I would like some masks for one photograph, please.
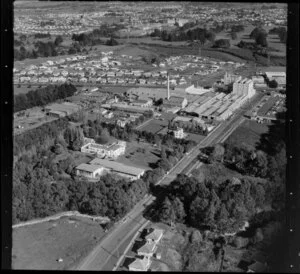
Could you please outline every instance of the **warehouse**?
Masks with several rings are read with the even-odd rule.
[[[82,108],[78,105],[73,103],[66,102],[59,104],[58,103],[50,105],[44,108],[48,116],[49,115],[57,117],[62,117],[67,116],[79,111]]]
[[[114,173],[123,177],[128,178],[132,180],[134,180],[138,179],[144,174],[145,170],[140,168],[135,167],[126,165],[122,163],[111,161],[104,159],[95,158],[89,163],[92,165],[97,165],[102,167],[107,170],[111,173]]]

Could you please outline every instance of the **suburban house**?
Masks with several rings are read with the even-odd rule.
[[[120,176],[134,180],[138,179],[144,174],[145,170],[143,169],[127,165],[117,162],[104,159],[103,159],[96,158],[91,161],[90,160],[90,164],[95,165],[99,165],[103,167],[108,171],[112,173],[114,173]]]
[[[163,235],[163,230],[159,229],[155,229],[147,235],[146,234],[145,238],[147,241],[148,242],[154,242],[156,244],[160,241]]]
[[[144,256],[143,259],[137,258],[127,267],[129,267],[129,271],[147,271],[149,268],[151,264],[150,258],[146,256]]]
[[[146,243],[137,250],[138,255],[152,257],[156,249],[156,243],[154,242],[147,241]]]
[[[104,169],[102,166],[96,165],[85,164],[83,163],[76,167],[76,175],[81,176],[88,177],[86,178],[94,179],[101,176],[102,173]]]
[[[257,261],[252,264],[248,266],[248,267],[247,273],[261,273],[266,272],[267,268],[268,267],[264,264],[260,262],[257,262]]]

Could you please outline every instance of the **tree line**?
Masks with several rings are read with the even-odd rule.
[[[61,85],[50,85],[39,89],[31,90],[25,94],[19,94],[14,96],[14,112],[20,111],[37,106],[44,106],[55,101],[59,99],[64,99],[67,97],[73,96],[76,91],[76,87],[70,83],[65,83]]]

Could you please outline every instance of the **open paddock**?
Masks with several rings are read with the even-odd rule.
[[[84,258],[103,237],[104,233],[101,227],[98,223],[86,218],[78,217],[66,217],[56,220],[13,229],[12,262],[12,268],[15,269],[38,270],[64,270],[69,269],[79,263],[80,260]],[[59,257],[63,259],[63,262],[58,262]]]

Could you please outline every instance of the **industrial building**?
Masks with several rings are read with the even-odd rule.
[[[144,169],[131,166],[121,163],[104,159],[94,158],[90,163],[91,165],[96,166],[100,166],[111,173],[114,173],[123,177],[133,180],[139,179],[144,173],[145,171]]]
[[[279,71],[277,72],[265,72],[265,74],[269,81],[274,80],[279,84],[277,85],[285,86],[286,84],[286,72]]]
[[[225,85],[228,85],[237,81],[241,80],[243,78],[239,75],[231,74],[227,72],[226,72],[224,76],[223,81]]]
[[[171,96],[170,95],[169,100],[165,100],[163,103],[163,107],[166,108],[175,108],[173,107],[185,108],[187,106],[188,102],[186,98],[182,97],[175,96]]]
[[[206,121],[215,120],[224,120],[231,116],[233,112],[244,104],[248,99],[247,95],[238,94],[230,93],[232,94],[218,93],[211,93],[213,92],[204,94],[184,109],[184,112],[192,116],[198,117]]]
[[[60,104],[56,103],[51,105],[46,106],[45,109],[47,115],[53,116],[58,118],[68,116],[79,111],[82,108],[78,105],[73,103],[65,102]]]
[[[235,81],[233,84],[233,89],[232,93],[234,94],[241,95],[245,95],[249,98],[250,98],[255,94],[255,90],[253,86],[253,80],[245,78],[245,79]]]

